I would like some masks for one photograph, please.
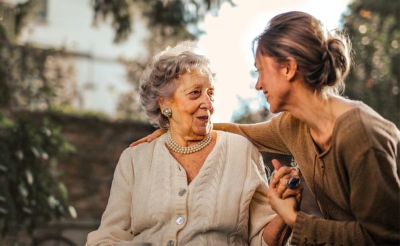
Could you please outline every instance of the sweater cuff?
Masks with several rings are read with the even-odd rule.
[[[294,227],[293,228],[292,235],[291,239],[290,244],[296,245],[300,245],[301,239],[301,229],[304,225],[306,214],[300,211],[299,211],[297,215],[297,216]]]

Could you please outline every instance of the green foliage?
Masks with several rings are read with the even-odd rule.
[[[399,17],[400,1],[396,0],[375,1],[373,0],[355,0],[349,6],[350,12],[343,17],[345,30],[349,35],[352,41],[355,53],[354,60],[355,66],[350,73],[346,81],[346,89],[345,93],[349,98],[363,101],[374,109],[384,117],[392,121],[400,128],[400,84],[399,80],[400,76],[400,21]]]
[[[205,15],[209,12],[217,13],[220,7],[223,2],[228,2],[234,6],[233,0],[189,0],[185,1],[181,0],[153,0],[149,1],[145,0],[92,0],[92,5],[95,13],[94,20],[95,25],[101,20],[111,20],[114,29],[116,34],[114,40],[117,43],[125,41],[132,31],[132,26],[135,14],[139,14],[143,17],[148,20],[148,27],[154,34],[154,30],[161,30],[160,34],[164,37],[173,36],[185,36],[195,38],[187,30],[189,25],[195,25],[204,19]]]
[[[55,124],[46,118],[41,122],[35,122],[31,114],[17,116],[14,120],[10,120],[4,114],[0,114],[0,188],[0,212],[1,216],[0,225],[0,231],[3,236],[8,234],[13,235],[17,232],[24,231],[31,233],[36,228],[43,225],[50,220],[66,216],[70,216],[70,208],[67,203],[67,191],[64,185],[57,180],[62,174],[57,168],[57,159],[63,155],[73,150],[73,147],[68,144],[62,135],[60,127]]]
[[[0,237],[9,238],[18,244],[18,233],[25,232],[29,233],[53,219],[69,216],[73,208],[67,204],[68,193],[66,187],[57,180],[61,174],[57,168],[57,159],[73,149],[62,136],[59,126],[45,117],[44,121],[36,121],[34,111],[49,112],[49,108],[70,103],[72,93],[68,88],[74,88],[71,67],[63,61],[69,57],[63,50],[40,49],[30,45],[18,46],[8,36],[15,36],[3,24],[4,22],[0,22],[0,179]],[[28,14],[36,0],[32,0],[16,7],[16,28],[22,28],[23,22],[27,21],[23,16]]]

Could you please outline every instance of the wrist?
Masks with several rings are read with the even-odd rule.
[[[292,211],[286,216],[285,217],[284,219],[286,224],[292,228],[294,227],[297,217],[297,214],[298,212],[294,210]]]

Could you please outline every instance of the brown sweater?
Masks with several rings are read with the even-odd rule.
[[[263,123],[242,125],[234,124],[215,124],[213,129],[231,131],[249,138],[261,151],[292,154],[296,160],[306,182],[318,201],[325,219],[299,212],[293,231],[291,243],[295,245],[310,244],[345,245],[377,245],[400,244],[400,183],[399,179],[400,139],[400,133],[394,124],[384,119],[369,107],[360,101],[358,106],[344,114],[337,121],[332,136],[331,147],[323,153],[319,152],[311,137],[309,127],[287,112],[279,114],[269,121]]]

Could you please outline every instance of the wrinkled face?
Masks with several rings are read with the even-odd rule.
[[[212,130],[211,116],[214,112],[213,104],[214,102],[214,84],[206,77],[205,77],[196,71],[191,71],[179,77],[177,81],[178,85],[171,100],[165,103],[165,106],[171,108],[172,112],[172,116],[169,118],[171,131],[173,131],[186,138],[193,139],[201,139]]]
[[[290,95],[290,83],[287,79],[286,72],[287,74],[287,68],[277,62],[271,57],[267,56],[263,56],[258,50],[256,54],[255,66],[259,74],[258,79],[256,85],[256,89],[263,91],[266,99],[270,105],[270,111],[274,113],[281,112],[288,100],[288,96]]]

